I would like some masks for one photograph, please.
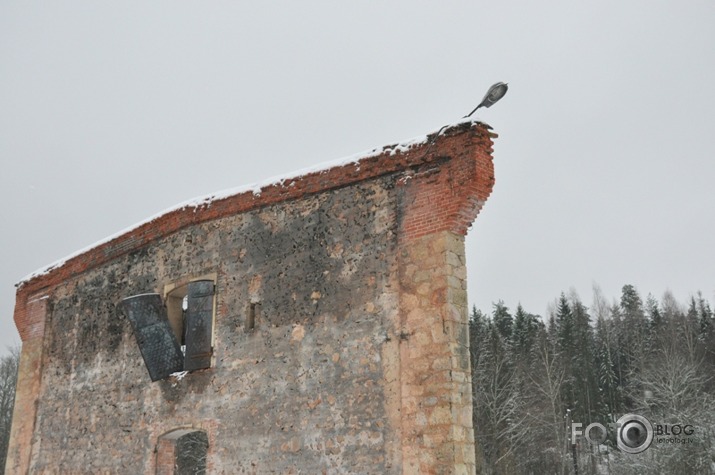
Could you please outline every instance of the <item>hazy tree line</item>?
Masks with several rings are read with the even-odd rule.
[[[610,302],[595,287],[592,306],[587,307],[575,293],[560,296],[545,318],[529,313],[519,305],[512,311],[500,300],[488,315],[474,308],[470,320],[470,336],[473,377],[474,422],[478,463],[486,474],[571,474],[715,473],[715,321],[711,304],[699,293],[682,304],[667,291],[659,301],[649,294],[644,301],[632,285],[625,285],[619,298]],[[570,442],[570,422],[608,424],[627,412],[645,416],[654,424],[691,424],[695,429],[691,443],[672,444],[654,443],[642,454],[629,454],[618,450],[612,430],[604,445],[592,445],[581,437],[574,446]]]
[[[0,358],[0,471],[4,470],[7,454],[14,405],[16,382],[19,363],[20,347],[9,348],[8,353]]]

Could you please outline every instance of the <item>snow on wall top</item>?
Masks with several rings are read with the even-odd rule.
[[[280,186],[286,182],[302,176],[325,172],[331,169],[353,163],[358,165],[361,160],[377,156],[387,152],[391,155],[408,152],[411,148],[427,143],[429,139],[434,140],[438,135],[451,128],[466,123],[478,123],[482,124],[479,120],[471,118],[462,118],[461,120],[445,125],[435,133],[426,134],[402,141],[396,144],[379,147],[339,159],[320,163],[313,166],[301,169],[255,183],[228,189],[191,199],[166,209],[142,221],[125,228],[120,231],[81,249],[33,272],[22,278],[15,286],[19,288],[35,278],[45,275],[56,269],[60,268],[71,259],[81,255],[97,247],[110,242],[126,234],[171,212],[188,208],[198,209],[210,206],[212,202],[224,199],[244,193],[250,192],[259,197],[262,190],[272,186]]]

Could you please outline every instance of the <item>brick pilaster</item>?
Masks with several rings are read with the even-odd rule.
[[[491,192],[494,182],[490,135],[478,134],[451,138],[448,133],[432,161],[406,172],[400,181],[402,196],[399,255],[400,303],[400,354],[402,461],[404,474],[471,474],[475,472],[474,432],[472,422],[471,377],[469,349],[464,236]]]
[[[26,294],[19,294],[16,306],[16,321],[19,316],[24,324],[21,331],[22,345],[16,388],[15,403],[5,473],[22,474],[29,473],[33,443],[40,443],[33,438],[41,380],[44,329],[48,310],[48,298],[42,294],[30,296]]]

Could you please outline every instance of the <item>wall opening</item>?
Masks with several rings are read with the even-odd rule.
[[[175,451],[175,475],[204,475],[206,472],[206,468],[208,444],[208,438],[205,432],[201,431],[197,431],[184,435],[177,439]]]
[[[170,325],[179,344],[182,348],[182,353],[185,353],[186,338],[185,329],[186,311],[188,307],[188,286],[184,285],[174,289],[165,296],[165,303],[167,311],[167,317]]]
[[[249,306],[244,328],[245,332],[249,332],[253,330],[256,326],[260,314],[260,310],[261,304],[259,303],[251,303]]]
[[[152,381],[163,379],[176,372],[183,371],[191,371],[210,367],[213,354],[213,332],[215,308],[215,280],[202,279],[190,281],[178,287],[173,285],[166,292],[163,301],[160,295],[155,293],[141,294],[125,298],[122,302],[125,313],[132,324],[139,348]]]
[[[207,461],[209,442],[206,432],[198,429],[177,429],[160,436],[157,444],[156,457],[156,475],[205,475],[207,468]]]

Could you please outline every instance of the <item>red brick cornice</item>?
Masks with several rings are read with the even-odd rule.
[[[430,161],[406,171],[399,181],[403,188],[400,225],[400,238],[402,242],[436,232],[445,230],[460,234],[466,234],[491,192],[495,181],[490,138],[496,136],[487,132],[486,136],[477,134],[463,133],[444,140],[440,137],[434,151],[429,151]]]

